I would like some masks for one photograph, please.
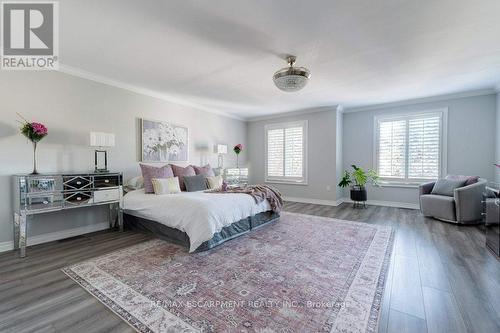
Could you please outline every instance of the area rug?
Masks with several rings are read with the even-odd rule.
[[[152,240],[65,268],[64,272],[139,332],[257,332],[261,333],[284,332],[376,332],[386,273],[392,249],[393,231],[388,227],[285,212],[278,222],[267,225],[206,252],[189,254],[185,248],[160,240]]]

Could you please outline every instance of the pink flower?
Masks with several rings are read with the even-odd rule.
[[[238,156],[239,154],[242,150],[243,149],[243,145],[242,144],[238,144],[234,146],[233,150]]]
[[[48,131],[46,127],[43,124],[39,123],[33,122],[32,121],[31,126],[34,132],[35,133],[39,135],[46,135]]]

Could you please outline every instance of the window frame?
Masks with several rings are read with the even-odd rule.
[[[447,173],[447,135],[448,113],[448,108],[442,108],[438,109],[435,109],[402,113],[374,115],[373,151],[373,164],[375,171],[379,172],[378,158],[379,158],[378,150],[379,146],[379,121],[389,121],[406,120],[405,174],[405,178],[396,178],[380,177],[380,186],[411,187],[416,187],[423,182],[427,182],[432,181],[432,179],[426,178],[417,179],[415,178],[409,179],[408,174],[409,162],[408,164],[409,154],[409,142],[408,138],[409,134],[409,120],[435,116],[440,117],[440,141],[439,164],[439,173],[437,178],[443,178]]]
[[[284,122],[278,123],[266,124],[264,129],[265,133],[264,135],[265,155],[264,161],[265,165],[265,182],[268,183],[286,184],[297,185],[308,185],[308,163],[307,159],[308,143],[308,120],[301,120],[297,121]],[[284,129],[294,127],[299,127],[299,126],[303,128],[302,149],[303,147],[302,156],[302,163],[303,175],[301,179],[299,179],[283,176],[282,177],[270,176],[268,174],[268,134],[269,130],[278,129]],[[284,156],[283,159],[284,162]]]

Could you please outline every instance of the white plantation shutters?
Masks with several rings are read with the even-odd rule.
[[[283,124],[274,124],[266,126],[266,181],[274,181],[300,183],[306,182],[306,172],[305,167],[307,122],[303,121]]]
[[[387,181],[399,181],[407,183],[416,183],[422,180],[441,178],[443,167],[443,119],[444,112],[431,113],[391,117],[376,117],[376,138],[375,157],[377,169],[381,178]]]
[[[267,173],[268,177],[284,177],[284,145],[285,141],[284,134],[284,129],[274,129],[268,131],[267,138],[268,155],[267,158]]]
[[[285,165],[284,176],[291,178],[303,178],[303,151],[304,133],[304,129],[302,126],[296,127],[286,128],[284,133],[285,143],[285,150],[284,159]]]
[[[379,153],[378,166],[378,170],[380,177],[387,178],[405,178],[406,160],[406,121],[402,120],[396,120],[394,121],[381,121],[379,124],[379,145],[378,149]]]
[[[440,158],[440,122],[441,118],[438,116],[415,119],[408,119],[408,127],[409,147],[408,156],[408,179],[435,179],[439,178]]]

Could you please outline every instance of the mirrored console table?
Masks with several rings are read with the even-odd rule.
[[[118,223],[119,231],[123,230],[122,200],[123,194],[122,173],[64,173],[59,174],[13,175],[14,187],[14,248],[19,249],[21,258],[26,256],[27,234],[27,224],[33,215],[83,207],[102,205],[109,205],[109,218],[111,227],[115,226],[115,216]]]

